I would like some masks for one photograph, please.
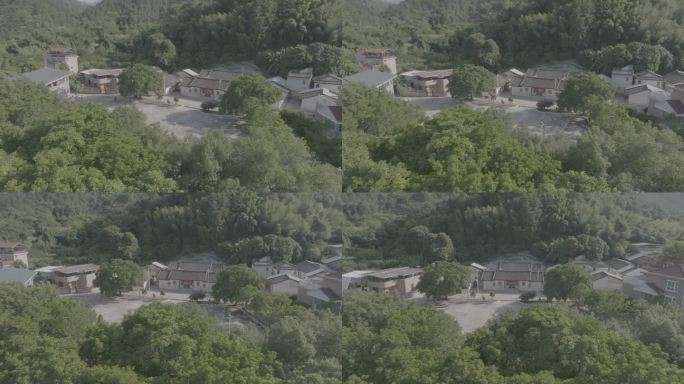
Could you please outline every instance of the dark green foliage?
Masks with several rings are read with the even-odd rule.
[[[139,64],[135,64],[122,72],[119,78],[119,88],[121,95],[139,98],[152,92],[159,92],[162,87],[162,74],[151,67]]]
[[[265,284],[263,277],[249,267],[241,264],[242,265],[231,265],[224,269],[217,275],[216,282],[212,290],[212,296],[217,300],[221,300],[227,302],[246,304],[264,288]]]
[[[592,289],[592,282],[591,275],[583,267],[572,264],[562,264],[546,272],[544,280],[544,294],[550,300],[562,300],[564,301],[569,299],[578,301],[584,298]]]
[[[417,287],[420,292],[424,292],[428,297],[436,299],[444,299],[450,296],[461,292],[463,289],[468,288],[470,281],[470,275],[468,270],[462,265],[457,263],[444,261],[438,261],[426,267]]]
[[[597,105],[604,104],[613,98],[615,94],[615,90],[612,85],[603,80],[596,75],[591,73],[582,73],[571,77],[566,82],[565,87],[559,96],[558,101],[558,106],[561,110],[582,112],[586,113],[594,110]]]
[[[135,287],[141,287],[143,282],[143,270],[141,267],[129,260],[113,259],[106,264],[102,265],[96,276],[95,284],[100,290],[104,294],[108,296],[115,296],[120,295],[124,292],[130,291]]]
[[[225,94],[221,97],[221,101],[219,107],[220,112],[226,114],[246,114],[250,110],[252,102],[256,102],[269,106],[277,101],[282,97],[281,91],[274,86],[271,82],[258,75],[244,75],[231,82]]]
[[[454,73],[449,79],[449,90],[453,98],[466,98],[471,99],[475,96],[480,96],[484,93],[494,93],[496,85],[495,75],[483,67],[470,64],[465,64],[455,69]]]

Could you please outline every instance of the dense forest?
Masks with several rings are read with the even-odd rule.
[[[298,262],[303,259],[319,260],[329,254],[328,245],[341,243],[343,220],[341,196],[332,194],[276,194],[262,195],[239,189],[229,193],[215,194],[0,194],[0,214],[4,219],[0,225],[0,239],[25,243],[30,249],[29,255],[31,267],[57,263],[102,262],[117,258],[126,259],[142,264],[158,261],[169,261],[194,253],[214,253],[228,263],[249,263],[255,258],[270,256],[275,260]]]
[[[209,317],[201,307],[193,304],[149,304],[129,315],[119,324],[108,324],[97,320],[95,312],[75,300],[60,297],[47,285],[32,287],[4,283],[0,285],[0,322],[3,330],[0,334],[0,381],[4,384],[38,383],[43,384],[158,384],[207,383],[274,384],[341,383],[341,368],[339,358],[341,325],[339,316],[327,311],[321,311],[315,314],[276,295],[263,294],[273,300],[269,311],[273,322],[267,331],[262,332],[249,328],[228,333],[220,329],[214,319]]]
[[[579,59],[585,66],[600,71],[613,66],[635,65],[644,69],[667,71],[684,66],[684,5],[678,0],[575,0],[571,1],[525,0],[452,1],[440,0],[406,0],[393,5],[379,0],[354,0],[345,2],[349,17],[344,19],[344,44],[349,47],[372,46],[387,46],[398,54],[401,67],[408,70],[424,67],[452,67],[462,61],[477,61],[482,52],[473,51],[469,43],[474,38],[481,38],[488,43],[481,46],[490,53],[496,53],[496,59],[488,65],[493,70],[511,67],[525,67],[554,60]]]
[[[590,129],[577,140],[564,136],[542,136],[530,134],[525,128],[515,127],[507,115],[493,111],[481,111],[466,107],[458,107],[445,110],[428,120],[421,111],[402,100],[391,97],[385,92],[355,85],[344,88],[343,177],[343,189],[348,192],[451,191],[476,192],[570,191],[584,192],[633,191],[663,192],[684,190],[684,178],[677,170],[684,166],[684,140],[672,130],[662,129],[623,106],[594,104],[590,113]]]
[[[88,8],[75,0],[21,1],[20,3],[5,0],[0,5],[0,35],[4,37],[0,47],[0,71],[28,71],[42,66],[42,51],[49,46],[66,46],[75,49],[81,57],[81,68],[104,67],[124,67],[134,63],[144,63],[161,67],[169,71],[185,67],[201,68],[209,66],[259,58],[270,67],[298,66],[302,60],[308,65],[318,65],[318,71],[344,74],[354,63],[350,53],[341,48],[333,17],[339,13],[336,2],[325,0],[294,0],[290,1],[260,0],[241,1],[223,0],[202,1],[192,0],[106,0]],[[310,51],[305,54],[285,50],[294,48]]]
[[[383,383],[504,384],[574,384],[593,383],[612,384],[635,383],[683,383],[681,352],[683,331],[682,310],[654,305],[644,306],[630,301],[619,294],[600,298],[592,303],[591,309],[611,308],[612,315],[585,314],[562,304],[538,304],[522,310],[519,315],[510,313],[496,318],[487,326],[464,336],[459,326],[449,315],[435,308],[422,308],[385,295],[357,290],[344,295],[342,351],[343,375],[347,382],[377,384]],[[614,322],[615,327],[605,325],[607,321]],[[635,320],[616,320],[622,316]]]
[[[90,191],[125,192],[148,191],[222,191],[240,186],[261,192],[340,191],[341,172],[336,166],[320,162],[311,152],[305,139],[295,136],[295,130],[302,125],[295,120],[291,121],[294,127],[288,126],[278,112],[260,104],[253,104],[246,116],[247,124],[241,128],[249,136],[234,142],[219,132],[201,138],[181,140],[145,123],[144,115],[135,109],[124,107],[110,112],[104,106],[92,104],[77,104],[66,101],[29,82],[0,80],[0,191],[39,191],[62,192]],[[327,154],[328,161],[339,163],[334,154]]]
[[[641,242],[666,243],[684,239],[684,223],[680,211],[672,209],[673,205],[681,206],[681,196],[673,196],[661,205],[657,194],[645,199],[636,194],[443,194],[418,193],[414,194],[400,194],[348,195],[344,208],[348,223],[345,229],[345,264],[348,269],[405,265],[427,265],[439,260],[485,263],[506,255],[521,252],[530,254],[548,265],[567,262],[570,258],[581,255],[598,260],[625,256],[631,252],[630,243]]]

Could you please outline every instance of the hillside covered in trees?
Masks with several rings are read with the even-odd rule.
[[[272,194],[260,195],[249,191],[239,190],[228,193],[213,194],[7,194],[0,196],[0,215],[5,218],[0,225],[0,239],[22,242],[30,248],[30,259],[32,266],[58,263],[105,262],[110,259],[121,258],[144,264],[154,261],[170,261],[191,253],[213,252],[227,263],[234,264],[241,263],[250,264],[253,259],[270,256],[275,260],[297,262],[304,259],[318,260],[329,254],[328,244],[341,244],[344,217],[341,208],[341,197],[333,194]]]
[[[331,16],[338,13],[336,2],[325,0],[294,0],[290,1],[262,0],[239,1],[225,0],[200,1],[194,0],[104,0],[93,6],[85,6],[76,0],[32,1],[19,2],[3,1],[0,5],[0,35],[4,37],[0,47],[0,70],[12,72],[32,70],[42,66],[42,51],[49,46],[65,46],[75,49],[81,57],[81,67],[124,67],[134,63],[145,63],[161,67],[169,71],[184,67],[199,68],[265,56],[272,59],[271,65],[277,65],[283,49],[299,46],[306,48],[315,42],[325,49],[334,71],[346,59],[346,65],[353,64],[350,54],[340,48],[340,41]]]
[[[71,192],[86,191],[128,192],[145,191],[222,191],[240,186],[261,192],[340,191],[341,170],[315,158],[304,139],[296,137],[292,127],[288,126],[277,111],[258,103],[251,106],[246,116],[247,124],[241,128],[249,136],[233,142],[220,131],[202,138],[183,140],[166,134],[156,127],[146,125],[144,115],[136,109],[125,107],[110,111],[102,105],[73,103],[57,97],[48,90],[23,81],[0,80],[0,191],[27,191]]]
[[[572,191],[583,192],[635,191],[664,192],[684,190],[684,178],[678,170],[684,166],[684,139],[671,129],[661,129],[624,106],[597,104],[591,106],[589,130],[577,139],[559,135],[543,136],[528,133],[526,128],[516,128],[505,113],[477,110],[464,106],[446,109],[428,120],[421,111],[402,100],[391,97],[385,92],[355,85],[344,88],[344,112],[345,130],[343,134],[343,189],[348,192],[383,192],[416,191],[447,192],[455,191],[472,192]]]
[[[680,212],[656,204],[659,195],[651,195],[644,200],[637,194],[449,194],[416,193],[408,194],[349,195],[344,211],[349,222],[345,230],[345,262],[350,269],[406,265],[427,265],[436,261],[455,261],[466,264],[471,262],[486,263],[508,254],[523,252],[531,253],[547,265],[566,262],[571,258],[581,255],[598,260],[625,256],[631,252],[630,242],[669,243],[684,239],[684,221]],[[663,206],[682,205],[681,195],[669,195]]]
[[[406,0],[393,5],[379,0],[355,0],[345,2],[349,15],[344,22],[344,43],[350,47],[385,46],[395,51],[399,56],[400,62],[412,67],[454,67],[454,62],[471,61],[478,55],[467,47],[469,39],[476,34],[491,42],[487,44],[498,56],[491,68],[524,67],[555,60],[580,58],[582,63],[590,68],[602,70],[609,67],[631,64],[643,65],[648,69],[666,71],[682,67],[684,40],[684,4],[675,0],[589,0],[558,1],[536,0],[492,0],[484,1]],[[636,58],[628,58],[626,46],[631,44],[639,53]]]

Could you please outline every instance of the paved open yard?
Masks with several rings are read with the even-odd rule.
[[[82,95],[75,95],[74,100],[85,103],[97,103],[105,105],[110,109],[133,105],[145,115],[147,124],[158,124],[161,129],[168,133],[183,138],[187,136],[201,137],[215,131],[222,131],[232,139],[242,138],[245,134],[236,127],[241,123],[235,117],[200,111],[201,100],[185,99],[180,99],[177,105],[173,100],[173,96],[166,96],[161,102],[154,97],[147,97],[142,100],[131,100],[125,97],[110,95]]]
[[[123,297],[109,298],[98,293],[67,295],[64,297],[69,297],[77,300],[91,308],[107,323],[119,323],[124,319],[125,315],[135,312],[138,308],[155,302],[159,302],[167,304],[173,304],[188,303],[187,293],[179,293],[167,292],[164,299],[156,292],[156,299],[152,299],[153,292],[149,292],[145,297],[140,296],[136,297],[137,293],[132,293]],[[245,328],[252,325],[250,321],[239,313],[238,309],[229,305],[197,304],[211,317],[215,318],[219,326],[226,331],[232,331]]]
[[[464,104],[481,111],[490,109],[504,112],[509,114],[514,125],[525,127],[532,133],[544,135],[557,134],[563,134],[576,137],[580,136],[585,130],[585,124],[583,119],[575,114],[552,112],[543,112],[536,109],[537,100],[516,99],[510,104],[507,97],[500,97],[495,100],[479,98]],[[450,97],[438,97],[432,98],[425,97],[421,98],[402,98],[407,102],[422,109],[428,117],[433,117],[441,111],[461,104],[456,100]]]
[[[459,324],[464,333],[472,332],[486,325],[487,321],[494,317],[499,316],[508,312],[512,311],[517,312],[528,305],[518,301],[506,301],[492,300],[488,298],[486,301],[478,300],[474,300],[466,302],[450,303],[447,306],[439,308],[454,318]]]

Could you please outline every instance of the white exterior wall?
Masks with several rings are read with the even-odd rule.
[[[301,100],[301,111],[312,114],[316,112],[316,109],[318,101],[318,97],[309,97]]]
[[[592,286],[594,290],[623,290],[623,283],[621,280],[607,276],[603,277],[603,278],[593,281]]]
[[[269,291],[275,293],[280,293],[285,294],[289,296],[296,296],[298,292],[299,288],[299,282],[289,279],[284,281],[274,284],[269,285]]]
[[[295,91],[299,91],[306,90],[310,88],[311,78],[294,77],[290,76],[286,79],[286,84],[289,89]]]
[[[633,75],[629,75],[623,74],[613,73],[610,81],[612,85],[620,91],[624,91],[624,89],[633,85],[634,79]]]
[[[663,87],[664,89],[664,81],[656,80],[641,80],[637,79],[635,82],[635,85],[639,85],[648,84],[662,89]]]
[[[516,288],[507,288],[506,281],[483,281],[481,285],[482,290],[489,291],[512,291],[516,290],[522,292],[538,292],[543,291],[543,282],[518,282]]]
[[[314,85],[315,88],[322,88],[330,90],[339,93],[341,89],[340,85],[336,84],[316,83]]]
[[[630,106],[636,107],[642,110],[649,106],[650,96],[650,91],[645,91],[634,94],[628,96],[627,101]]]

